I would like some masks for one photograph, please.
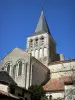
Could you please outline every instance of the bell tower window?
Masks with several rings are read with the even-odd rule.
[[[43,45],[44,43],[44,37],[41,37],[40,40],[40,45]]]
[[[37,48],[38,44],[38,39],[35,39],[35,45]]]
[[[29,45],[29,47],[33,47],[33,40],[31,38]]]

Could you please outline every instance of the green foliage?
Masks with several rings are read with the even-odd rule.
[[[31,99],[34,100],[41,100],[42,97],[46,95],[45,94],[43,87],[40,85],[33,85],[31,86],[27,89],[33,92],[32,96],[31,94]]]
[[[49,99],[45,96],[40,99],[42,100],[47,100]]]

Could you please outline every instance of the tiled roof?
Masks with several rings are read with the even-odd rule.
[[[56,79],[49,80],[48,83],[43,86],[44,90],[47,91],[60,91],[64,90],[64,82],[72,83],[72,77],[70,76],[66,76]]]

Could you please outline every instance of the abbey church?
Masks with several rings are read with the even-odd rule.
[[[34,32],[28,37],[27,38],[26,50],[25,51],[19,48],[15,48],[9,53],[1,60],[0,69],[2,71],[6,71],[16,83],[19,86],[26,89],[33,84],[33,85],[37,84],[39,85],[40,83],[43,87],[46,93],[46,95],[49,99],[50,96],[52,99],[62,98],[64,99],[65,97],[65,91],[73,87],[74,78],[75,60],[75,59],[67,60],[64,59],[64,55],[62,54],[57,54],[56,49],[56,42],[52,36],[43,11],[42,11],[39,19]],[[65,99],[65,100],[69,100],[67,99]]]

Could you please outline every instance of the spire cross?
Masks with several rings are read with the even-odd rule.
[[[43,9],[43,4],[42,6],[42,11]]]

